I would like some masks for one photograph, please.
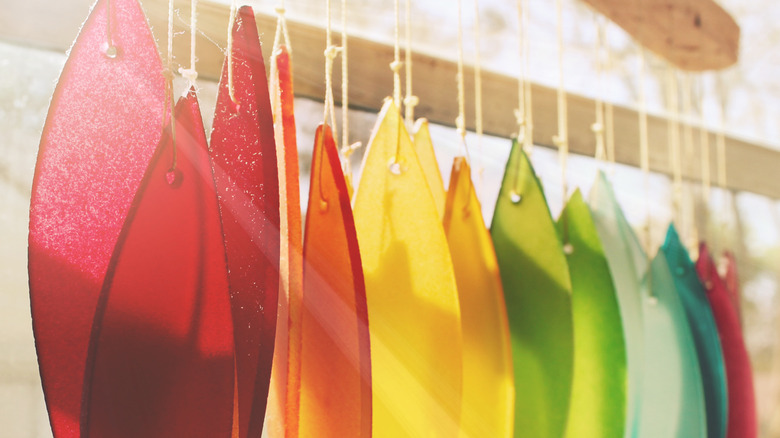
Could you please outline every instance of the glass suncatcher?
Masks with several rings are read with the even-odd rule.
[[[163,132],[165,105],[165,85],[159,53],[138,0],[100,0],[95,5],[72,48],[53,96],[41,141],[33,184],[30,211],[29,258],[30,295],[36,346],[46,403],[53,432],[57,438],[79,437],[85,374],[88,367],[87,353],[98,301],[112,254],[132,201]]]
[[[613,189],[602,173],[594,186],[591,197],[598,230],[602,238],[610,267],[619,287],[623,287],[627,294],[619,292],[621,311],[641,316],[642,327],[636,326],[624,315],[629,350],[629,372],[631,384],[639,385],[635,393],[634,422],[627,431],[626,436],[646,438],[662,437],[693,437],[702,438],[706,436],[706,417],[703,393],[698,361],[689,326],[664,255],[660,251],[651,261],[646,255],[615,199]],[[637,304],[628,293],[635,291],[639,299]],[[636,336],[641,335],[641,342],[631,342],[630,336]],[[641,350],[631,353],[631,346],[641,345]],[[636,314],[635,304],[641,306]],[[639,364],[631,361],[642,360]]]
[[[642,312],[642,295],[638,272],[644,269],[640,264],[642,260],[641,248],[625,219],[614,197],[613,190],[604,173],[600,172],[589,196],[591,210],[595,228],[598,233],[615,286],[621,317],[627,357],[627,398],[625,432],[622,436],[629,438],[638,437],[640,412],[642,401],[641,390],[642,386],[644,361],[644,336]]]
[[[237,13],[232,31],[232,52],[226,56],[220,81],[211,138],[214,177],[218,193],[230,287],[230,294],[236,345],[236,399],[239,437],[258,436],[262,432],[268,394],[276,326],[280,254],[278,169],[274,133],[268,86],[258,33],[252,9],[245,5]],[[232,84],[230,76],[229,62],[232,62]]]
[[[516,399],[514,418],[514,432],[517,437],[557,438],[563,436],[567,419],[572,380],[574,351],[571,306],[571,284],[566,260],[543,192],[529,160],[518,141],[514,139],[495,210],[491,230],[504,289],[512,343]]]
[[[512,436],[514,419],[514,380],[510,339],[506,308],[495,252],[489,232],[485,225],[481,209],[471,177],[471,169],[465,157],[456,157],[453,164],[449,188],[447,192],[443,223],[451,254],[457,283],[463,334],[463,393],[461,413],[461,437],[489,437],[504,438]]]
[[[457,435],[459,429],[462,383],[462,334],[456,282],[445,234],[426,180],[396,105],[388,99],[381,110],[364,158],[360,181],[353,200],[355,221],[364,271],[371,335],[373,437],[424,436],[449,437]]]
[[[566,437],[610,438],[622,436],[625,430],[627,389],[626,349],[620,311],[610,270],[589,209],[578,189],[568,201],[557,223],[558,234],[569,250],[565,252],[572,284],[572,308],[574,328],[574,367],[572,392],[566,431]]]
[[[726,431],[727,409],[727,395],[726,378],[720,340],[715,322],[704,288],[699,280],[694,264],[681,241],[674,225],[669,225],[667,232],[666,239],[662,247],[674,279],[675,286],[683,304],[696,348],[701,372],[707,416],[707,436],[711,438],[724,438]]]
[[[348,191],[337,149],[329,126],[320,124],[315,134],[304,246],[304,277],[303,284],[299,437],[370,437],[372,426],[372,398],[371,353],[365,287],[361,259]]]
[[[195,92],[192,88],[178,103],[175,110],[175,135],[167,128],[132,204],[112,258],[98,304],[88,358],[95,360],[87,369],[82,416],[82,436],[113,437],[229,436],[232,429],[234,390],[234,344],[229,291],[229,278],[215,185],[212,176],[207,144]]]
[[[274,128],[277,152],[280,196],[280,292],[277,316],[277,327],[265,427],[265,432],[271,438],[283,436],[288,427],[291,432],[297,430],[300,382],[301,307],[303,284],[303,245],[299,179],[299,166],[294,108],[294,100],[291,58],[287,45],[280,45],[275,48],[270,61],[272,63],[270,93],[274,118]]]
[[[757,413],[752,372],[750,359],[746,348],[738,313],[734,306],[726,285],[719,276],[714,262],[706,245],[701,244],[696,269],[706,288],[708,298],[718,330],[723,350],[728,387],[728,405],[727,438],[754,438],[758,436]]]

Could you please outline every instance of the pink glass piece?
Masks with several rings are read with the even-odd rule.
[[[725,364],[728,388],[728,401],[727,438],[754,438],[758,436],[756,403],[751,365],[737,311],[728,292],[726,283],[720,278],[715,264],[706,245],[701,243],[696,268],[700,278],[707,290],[707,294],[720,337]]]
[[[84,373],[90,333],[99,294],[113,250],[130,205],[162,133],[165,87],[158,50],[137,0],[100,0],[96,4],[71,50],[53,97],[41,141],[33,186],[30,211],[29,264],[31,305],[38,358],[46,401],[54,436],[58,438],[78,437]],[[107,16],[110,16],[110,44],[107,31]]]
[[[232,430],[234,391],[234,349],[227,274],[218,205],[201,117],[194,90],[177,103],[175,141],[171,139],[170,128],[166,130],[133,203],[110,264],[99,302],[90,347],[93,367],[87,369],[82,418],[82,438],[229,437]],[[177,151],[173,173],[174,147]]]
[[[239,9],[233,29],[233,56],[226,58],[222,71],[211,140],[212,160],[224,231],[236,344],[237,399],[238,407],[239,437],[256,437],[261,435],[268,393],[275,334],[279,280],[280,239],[279,194],[274,132],[267,80],[254,16],[251,7],[245,6]],[[234,101],[230,96],[227,63],[232,61]]]

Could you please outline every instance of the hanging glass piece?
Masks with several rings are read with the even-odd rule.
[[[643,300],[645,360],[639,437],[645,438],[670,437],[679,438],[703,438],[707,436],[706,414],[700,369],[691,331],[671,273],[663,251],[659,251],[650,263],[649,272],[643,276]]]
[[[717,269],[706,244],[701,244],[696,269],[707,290],[707,295],[717,327],[723,350],[728,387],[728,403],[727,438],[754,438],[758,436],[756,405],[751,365],[738,315],[728,294],[726,285],[718,275]]]
[[[164,122],[165,86],[159,54],[142,10],[136,0],[100,0],[95,5],[72,48],[53,96],[41,141],[33,185],[30,212],[29,255],[30,298],[38,359],[51,426],[57,438],[78,437],[88,345],[98,299],[112,253],[132,200],[160,138]]]
[[[461,419],[462,428],[461,436],[472,437],[511,437],[513,432],[514,412],[514,380],[509,329],[503,291],[495,253],[490,235],[485,225],[480,206],[471,177],[471,169],[464,157],[456,157],[452,169],[443,222],[452,258],[457,283],[463,332],[463,393]]]
[[[660,437],[706,437],[706,418],[698,359],[683,308],[675,289],[672,277],[662,251],[650,262],[615,198],[614,192],[604,173],[600,173],[590,195],[594,219],[616,285],[626,338],[629,378],[629,410],[625,437],[655,438]]]
[[[378,438],[406,436],[435,437],[451,437],[457,435],[460,423],[462,372],[462,335],[456,283],[446,238],[423,172],[397,108],[389,99],[381,110],[366,153],[359,185],[354,196],[354,213],[365,278],[369,319],[371,326],[371,344],[373,407],[373,436]]]
[[[571,284],[566,260],[551,217],[543,191],[528,158],[517,141],[513,139],[512,148],[495,209],[491,230],[503,284],[511,333],[516,397],[514,419],[514,429],[516,437],[559,437],[563,435],[567,419],[573,371],[573,339],[571,305]]]
[[[244,6],[238,10],[232,32],[233,42],[232,53],[227,56],[222,70],[211,137],[212,161],[224,233],[236,344],[236,372],[238,436],[260,436],[263,427],[273,354],[277,312],[277,295],[279,287],[280,240],[278,173],[273,121],[269,97],[269,89],[252,7]],[[232,91],[231,95],[228,64],[232,60]]]
[[[82,415],[82,437],[229,437],[232,429],[234,390],[234,345],[228,286],[228,277],[219,212],[200,112],[193,89],[179,101],[175,111],[175,140],[167,128],[145,175],[118,240],[101,293],[91,337],[89,357],[95,363],[87,367]]]
[[[320,124],[316,133],[313,153],[309,203],[307,209],[304,254],[305,265],[302,315],[300,405],[299,437],[370,437],[372,424],[371,366],[366,293],[360,255],[350,201],[338,154],[330,128]]]
[[[741,323],[741,301],[740,284],[737,266],[737,261],[732,252],[726,250],[724,257],[726,260],[726,271],[724,279],[729,296],[737,313]]]
[[[666,239],[661,249],[664,253],[674,279],[675,287],[682,301],[691,330],[699,361],[704,392],[707,417],[707,437],[712,438],[724,438],[726,430],[727,410],[727,397],[726,378],[720,341],[714,318],[703,287],[696,273],[695,266],[677,233],[674,225],[670,225],[667,232]]]
[[[621,317],[626,350],[628,379],[627,386],[627,403],[625,433],[621,435],[626,438],[638,437],[639,427],[639,415],[642,402],[641,391],[643,378],[644,356],[644,342],[641,289],[639,272],[644,272],[646,264],[639,243],[627,222],[617,202],[611,185],[603,172],[600,172],[589,196],[594,225],[603,247],[616,290]]]
[[[429,129],[429,125],[426,119],[422,118],[417,120],[414,127],[413,140],[413,145],[432,195],[438,212],[440,217],[443,217],[446,199],[446,193],[437,159],[435,153]]]
[[[291,60],[287,47],[281,44],[273,53],[270,62],[274,63],[276,74],[271,77],[270,93],[274,118],[274,126],[279,174],[280,204],[280,274],[281,284],[277,317],[277,326],[271,382],[265,428],[269,437],[283,437],[286,425],[297,431],[298,405],[297,394],[300,388],[300,309],[302,297],[302,273],[303,267],[302,230],[299,182],[299,167],[294,112],[294,101]]]
[[[570,198],[557,223],[558,234],[571,250],[566,254],[572,285],[572,309],[574,325],[574,368],[571,400],[566,431],[566,437],[614,438],[622,436],[625,431],[627,387],[626,351],[620,312],[612,277],[590,211],[578,189]]]

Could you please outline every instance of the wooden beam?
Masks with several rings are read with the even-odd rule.
[[[38,0],[0,0],[1,9],[37,17],[37,27],[13,24],[24,20],[6,20],[0,22],[0,38],[64,52],[69,47],[81,23],[87,15],[88,7],[74,7],[78,12],[47,8],[50,1]],[[357,37],[350,38],[350,103],[354,108],[375,111],[380,108],[384,98],[392,93],[392,76],[388,66],[393,58],[392,46]],[[456,88],[456,63],[416,52],[413,56],[415,92],[421,100],[416,113],[434,123],[453,126],[457,113]],[[780,199],[780,179],[773,177],[780,168],[780,152],[733,138],[727,138],[728,187],[733,190],[751,192]],[[295,91],[297,96],[322,100],[324,95],[324,67],[325,31],[321,27],[288,21],[294,56]],[[199,8],[198,69],[201,78],[216,80],[219,76],[224,57],[220,47],[225,47],[229,6],[201,0]],[[516,78],[483,71],[484,129],[487,134],[509,138],[516,132],[516,122],[513,111],[516,106]],[[590,127],[594,119],[594,101],[586,97],[568,94],[570,149],[572,153],[593,156],[596,141]],[[616,106],[614,110],[616,154],[616,161],[633,166],[639,166],[638,113],[631,108]],[[554,89],[535,84],[532,88],[534,119],[534,143],[552,148],[552,138],[556,131],[556,95]],[[648,121],[650,142],[650,166],[653,171],[671,174],[667,151],[667,123],[663,118],[650,116]],[[142,0],[152,26],[163,48],[166,44],[167,0]],[[276,17],[259,12],[256,18],[267,57],[276,27]],[[189,64],[189,35],[181,34],[175,39],[175,58],[183,65]],[[177,5],[181,19],[176,20],[177,31],[185,32],[189,13],[189,1],[180,1]],[[700,180],[700,166],[696,163],[685,163],[684,178],[695,181]],[[334,79],[337,102],[340,95],[340,62],[337,62]],[[473,69],[466,68],[465,79],[467,89],[473,86]],[[473,114],[473,101],[467,102],[467,114]],[[715,142],[714,134],[710,133],[713,150]],[[712,150],[712,169],[716,169]]]
[[[734,18],[714,0],[583,0],[588,4],[620,26],[636,39],[639,44],[649,49],[682,70],[693,71],[717,70],[729,67],[738,61],[740,29]]]

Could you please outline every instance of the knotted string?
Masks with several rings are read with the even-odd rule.
[[[342,0],[341,7],[342,35],[341,47],[342,63],[342,146],[341,151],[344,159],[342,164],[343,171],[351,181],[351,171],[350,158],[354,151],[361,147],[361,142],[350,143],[349,138],[349,94],[348,90],[349,86],[348,78],[347,23],[347,0]]]
[[[174,0],[169,0],[168,10],[167,39],[166,67],[164,71],[164,75],[166,80],[166,99],[169,106],[172,146],[172,162],[170,171],[175,170],[177,165],[176,131],[175,114],[174,87],[173,83],[174,79],[173,54],[174,24]]]
[[[197,59],[196,54],[197,20],[197,8],[198,0],[191,0],[190,34],[190,69],[179,68],[179,72],[184,78],[188,80],[190,87],[195,87],[198,75],[196,68],[196,63]]]
[[[604,91],[602,74],[603,70],[602,59],[602,52],[604,27],[600,21],[598,15],[594,12],[594,21],[596,32],[595,53],[596,61],[597,83],[597,91],[595,101],[595,123],[591,124],[591,129],[595,135],[596,143],[594,158],[602,163],[606,160],[605,131],[605,107],[602,95]]]
[[[458,110],[458,115],[456,119],[456,128],[461,140],[462,146],[467,159],[470,163],[465,141],[466,134],[465,117],[465,98],[464,79],[463,40],[462,7],[462,0],[458,0],[458,25],[457,40],[458,50],[457,73],[457,88]]]
[[[477,137],[477,144],[478,156],[482,157],[483,153],[483,101],[482,80],[481,57],[481,41],[480,18],[480,13],[479,0],[474,0],[475,12],[475,26],[474,30],[475,46],[475,63],[474,68],[475,72],[475,129]],[[481,165],[476,169],[481,181],[482,174],[484,170]]]
[[[234,104],[238,105],[238,102],[235,96],[233,78],[233,28],[235,23],[236,9],[237,11],[236,0],[231,0],[230,15],[228,27],[227,44],[227,58],[228,80],[228,91],[230,99]],[[274,63],[272,63],[271,72],[273,78],[275,68]]]
[[[419,98],[412,93],[412,84],[413,80],[412,73],[412,49],[411,26],[411,0],[406,0],[405,5],[405,11],[406,15],[405,28],[406,45],[405,52],[405,76],[406,94],[403,102],[405,113],[405,120],[408,127],[411,127],[414,122],[414,114],[415,108],[419,103]]]
[[[562,201],[565,206],[568,190],[567,179],[568,141],[568,133],[567,102],[565,90],[564,66],[563,62],[564,58],[563,22],[562,9],[562,0],[556,0],[557,24],[558,53],[559,83],[557,89],[558,113],[558,131],[557,135],[553,136],[553,142],[559,149],[559,158],[561,173]]]
[[[673,174],[673,205],[675,222],[679,224],[681,220],[682,194],[682,175],[680,149],[679,116],[678,83],[677,76],[670,66],[667,66],[666,80],[667,82],[667,102],[669,118],[667,123],[668,131],[668,152]]]
[[[520,65],[518,69],[518,107],[515,111],[515,115],[518,125],[517,141],[522,144],[522,147],[526,154],[531,155],[533,150],[533,134],[532,105],[531,84],[527,77],[529,52],[529,48],[527,35],[528,21],[527,7],[526,0],[517,0],[518,33],[517,34]],[[522,196],[519,192],[519,182],[520,166],[521,160],[518,160],[514,175],[514,179],[512,189],[510,195],[512,202],[517,203],[521,202]]]

